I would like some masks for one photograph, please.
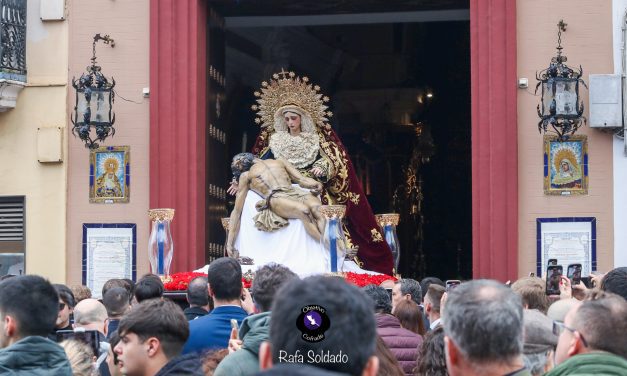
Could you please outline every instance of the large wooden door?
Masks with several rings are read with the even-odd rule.
[[[227,154],[227,126],[224,108],[226,89],[225,54],[225,30],[224,19],[209,4],[207,19],[208,24],[207,31],[207,85],[208,89],[207,104],[207,128],[206,143],[207,147],[206,176],[207,181],[206,204],[206,243],[205,256],[208,263],[214,259],[224,255],[225,233],[220,220],[227,215],[227,198],[226,187],[228,180],[228,172],[229,160]]]

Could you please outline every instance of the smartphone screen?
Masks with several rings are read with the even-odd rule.
[[[550,266],[556,266],[557,264],[557,259],[550,259],[547,261],[547,265]]]
[[[452,290],[461,284],[461,281],[459,280],[447,280],[445,284],[446,286],[446,291],[448,292]]]
[[[580,283],[582,279],[581,273],[582,269],[582,268],[581,264],[569,264],[567,268],[567,276],[571,281],[572,285],[576,285]]]
[[[560,295],[560,287],[559,289],[562,273],[563,275],[563,269],[561,265],[551,265],[553,266],[548,266],[547,270],[546,287],[546,295]]]
[[[98,339],[98,331],[95,330],[79,331],[76,332],[71,330],[62,330],[56,332],[56,337],[58,344],[64,340],[73,339],[85,343],[90,346],[93,351],[95,356],[98,356],[100,347]]]

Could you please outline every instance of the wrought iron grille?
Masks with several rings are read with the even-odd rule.
[[[22,75],[26,75],[26,26],[27,0],[0,0],[0,72],[12,73]]]

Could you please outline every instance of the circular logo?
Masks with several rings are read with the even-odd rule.
[[[308,330],[314,330],[318,329],[321,325],[322,320],[321,316],[318,312],[314,311],[305,314],[304,319],[304,323]]]
[[[308,342],[318,342],[324,339],[324,332],[330,328],[330,320],[326,313],[326,310],[323,306],[316,305],[303,306],[295,324],[302,334],[301,338]]]

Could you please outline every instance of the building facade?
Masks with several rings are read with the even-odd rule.
[[[226,74],[216,61],[217,45],[224,42],[225,19],[206,0],[65,1],[65,19],[45,22],[38,17],[39,1],[28,1],[27,82],[14,108],[0,114],[0,157],[7,162],[0,165],[0,196],[25,196],[26,272],[41,274],[70,285],[84,282],[84,224],[136,224],[136,271],[139,276],[149,271],[147,251],[150,230],[147,212],[149,208],[168,207],[176,210],[172,228],[175,245],[174,271],[189,271],[204,265],[209,245],[222,240],[206,228],[219,226],[219,217],[211,214],[212,207],[221,207],[226,201],[214,189],[227,185],[212,172],[216,164],[228,164],[210,155],[216,144],[209,132],[216,133],[215,105],[221,89],[214,70]],[[543,188],[544,142],[537,129],[539,95],[534,94],[536,72],[546,68],[555,54],[557,23],[562,18],[568,25],[561,38],[569,66],[583,66],[585,82],[590,74],[623,73],[623,30],[627,0],[511,0],[492,1],[472,0],[459,12],[470,20],[470,44],[472,155],[472,245],[473,277],[491,277],[506,281],[538,270],[538,218],[596,218],[596,269],[603,271],[627,264],[626,199],[621,189],[627,181],[627,160],[624,141],[610,133],[584,126],[578,133],[587,136],[588,162],[588,192],[584,195],[546,195]],[[98,44],[97,56],[104,73],[116,79],[116,134],[104,143],[108,146],[130,146],[130,197],[128,203],[89,203],[89,150],[71,134],[70,116],[76,100],[71,78],[80,76],[89,62],[93,35],[108,34],[115,40],[115,47]],[[37,159],[37,128],[61,127],[63,161],[40,163]],[[584,115],[589,117],[588,89],[579,90],[586,108]],[[517,81],[527,77],[528,88],[518,88]],[[228,123],[218,130],[228,133]]]

